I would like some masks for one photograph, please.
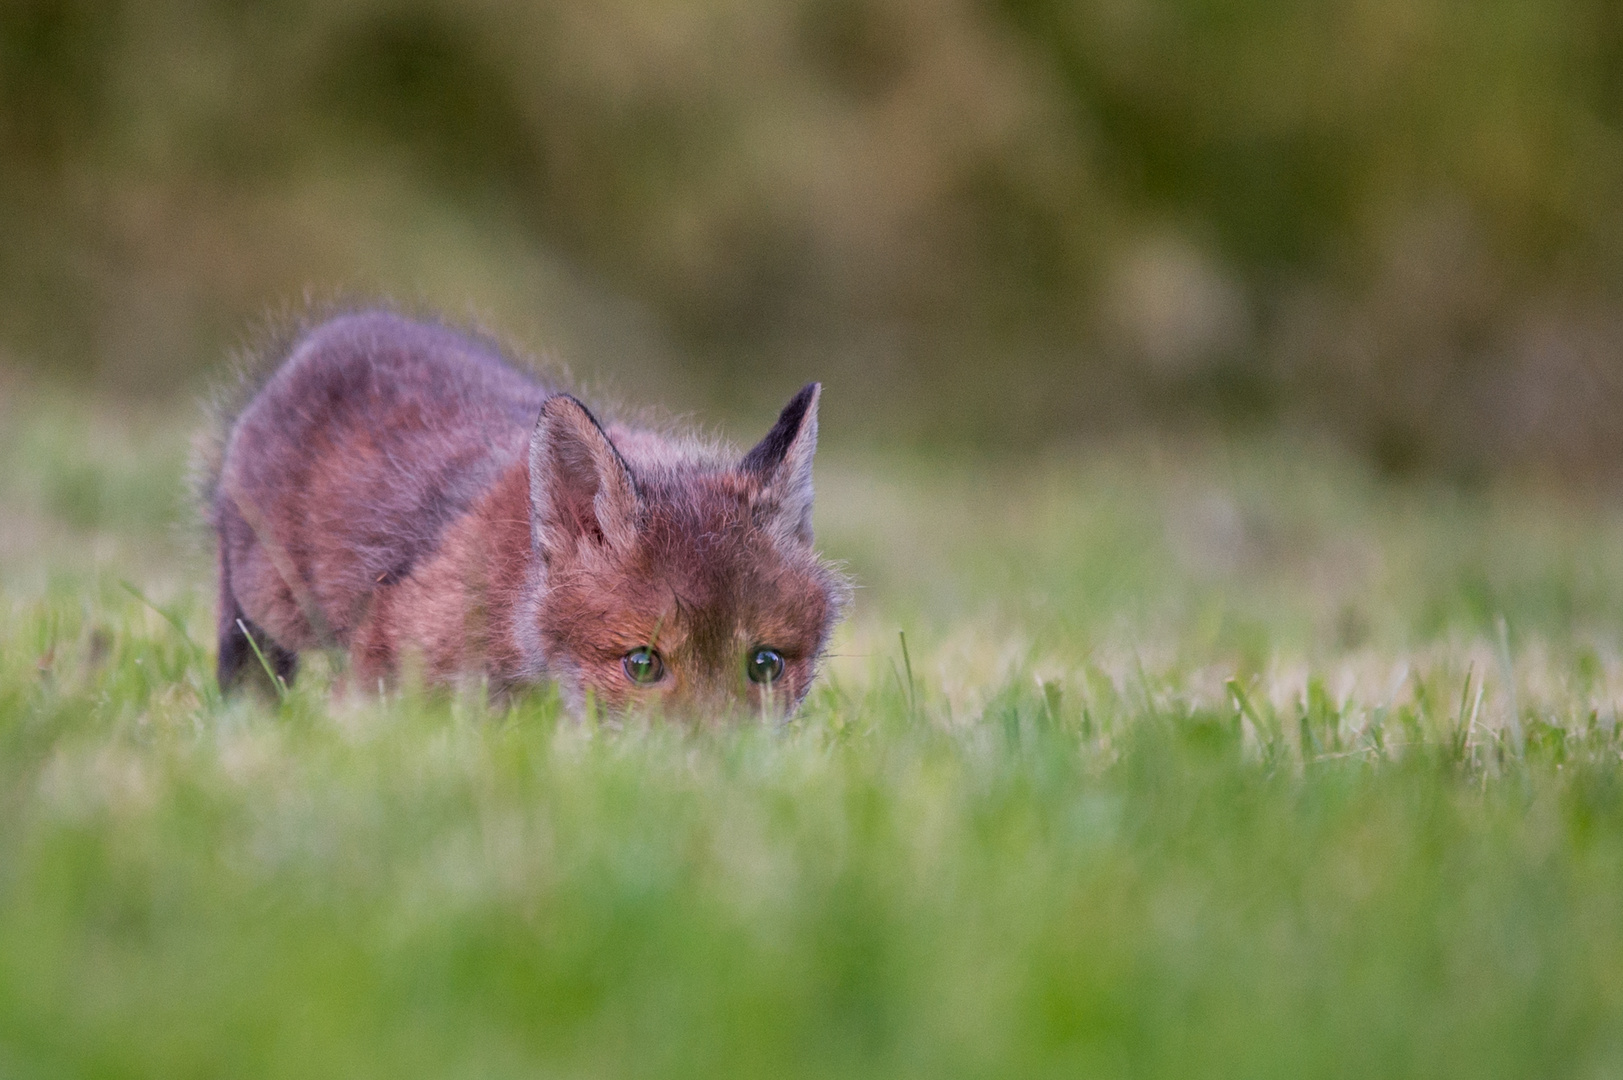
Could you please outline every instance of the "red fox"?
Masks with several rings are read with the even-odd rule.
[[[686,715],[793,711],[812,682],[848,590],[841,576],[812,549],[812,474],[820,384],[809,384],[792,398],[762,442],[741,456],[690,439],[600,423],[578,399],[518,371],[493,344],[470,334],[386,311],[364,310],[335,316],[302,330],[274,357],[275,371],[224,431],[223,454],[205,500],[218,542],[219,620],[218,682],[227,690],[267,668],[290,681],[302,650],[336,646],[348,651],[349,679],[370,688],[415,663],[433,683],[482,674],[495,692],[551,679],[575,709],[590,700],[612,710],[641,708]]]

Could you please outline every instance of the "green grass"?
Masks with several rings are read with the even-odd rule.
[[[497,714],[471,696],[332,701],[320,662],[280,705],[220,701],[210,685],[209,554],[179,521],[187,415],[135,416],[26,391],[0,406],[0,1076],[1281,1076],[1603,1076],[1623,1074],[1623,744],[1615,709],[1623,683],[1623,514],[1609,505],[1507,487],[1474,493],[1386,486],[1311,446],[1123,447],[1020,466],[829,456],[820,471],[820,533],[864,586],[826,678],[788,728],[697,731],[571,719],[542,691]]]

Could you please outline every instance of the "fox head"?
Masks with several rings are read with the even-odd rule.
[[[684,451],[654,436],[629,432],[609,436],[585,407],[568,395],[553,396],[542,407],[529,450],[531,533],[543,593],[531,609],[546,667],[577,705],[589,699],[612,710],[638,709],[697,718],[746,714],[788,715],[806,694],[843,603],[845,583],[813,550],[811,524],[819,384],[808,385],[790,401],[765,439],[739,459]]]

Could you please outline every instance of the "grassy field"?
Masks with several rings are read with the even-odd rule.
[[[1520,488],[1392,487],[1309,443],[1133,445],[1018,464],[825,454],[819,471],[819,535],[862,585],[825,680],[787,728],[693,732],[572,720],[542,691],[497,715],[469,697],[332,702],[319,663],[280,706],[221,701],[211,685],[210,556],[186,512],[183,472],[192,414],[87,405],[12,384],[0,391],[0,1077],[1169,1076],[1619,1076],[1623,1064],[1623,508]]]

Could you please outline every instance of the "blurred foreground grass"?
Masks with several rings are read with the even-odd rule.
[[[1623,513],[1609,504],[1525,491],[1382,486],[1348,461],[1303,445],[1131,446],[1020,465],[825,456],[818,475],[820,536],[864,586],[825,680],[789,728],[696,732],[571,720],[542,691],[498,715],[468,697],[330,702],[319,666],[279,708],[220,702],[211,687],[209,552],[186,520],[183,476],[190,412],[140,414],[10,385],[0,397],[0,1076],[1067,1075],[1614,1075],[1623,1070],[1623,754],[1615,707],[1623,685]]]

